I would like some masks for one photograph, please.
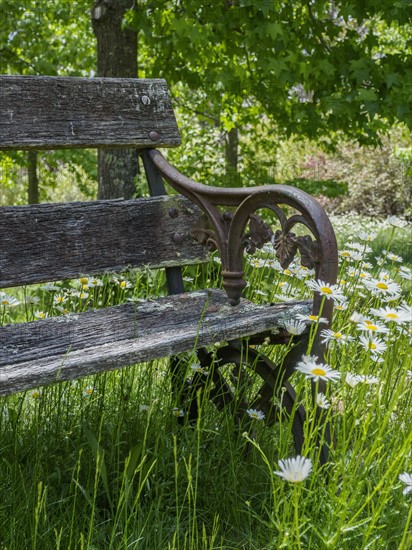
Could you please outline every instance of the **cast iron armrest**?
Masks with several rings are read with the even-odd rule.
[[[336,282],[338,265],[338,255],[336,237],[328,216],[316,200],[302,190],[287,185],[265,185],[260,187],[242,188],[221,188],[200,184],[183,175],[170,164],[157,149],[151,149],[146,152],[152,163],[164,179],[181,194],[186,196],[200,207],[206,215],[209,223],[201,224],[193,230],[195,236],[204,242],[212,249],[217,248],[221,254],[223,284],[231,304],[238,305],[245,284],[243,277],[243,251],[253,252],[257,248],[262,247],[265,242],[272,241],[282,267],[286,268],[291,262],[296,252],[300,251],[302,264],[315,269],[316,278],[332,284]],[[268,209],[275,213],[281,225],[281,230],[273,234],[269,226],[253,213],[262,208]],[[297,223],[305,225],[315,237],[315,242],[310,236],[298,237],[290,231]],[[330,319],[332,310],[332,302],[328,299],[323,307],[322,314]],[[286,205],[300,212],[288,217],[279,205]],[[314,296],[314,314],[318,313],[321,301],[319,295]],[[221,211],[220,206],[236,207],[229,211]],[[244,233],[249,222],[249,233]]]

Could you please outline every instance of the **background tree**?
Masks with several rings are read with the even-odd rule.
[[[91,13],[93,29],[97,39],[97,75],[101,77],[118,77],[133,78],[137,77],[137,35],[135,31],[124,27],[123,22],[125,13],[133,7],[133,0],[96,0]],[[135,149],[98,149],[98,199],[120,198],[132,198],[135,192],[135,179],[138,173],[138,157]]]
[[[89,76],[94,66],[95,52],[95,42],[88,18],[88,12],[90,8],[90,0],[78,0],[74,2],[63,2],[55,0],[40,3],[33,0],[25,0],[18,2],[11,0],[2,0],[0,4],[0,73],[27,75],[32,74],[82,76]],[[57,168],[63,164],[71,168],[70,176],[84,180],[87,175],[93,175],[93,160],[94,154],[89,151],[58,151],[60,152],[0,153],[0,163],[2,167],[2,186],[17,189],[22,178],[22,167],[26,173],[28,181],[26,199],[29,203],[38,202],[41,197],[46,198],[49,191],[45,186],[39,190],[39,180],[46,180],[49,186],[57,184],[53,176],[57,174]],[[40,179],[38,172],[47,169],[47,178],[44,173]],[[14,169],[9,165],[8,158],[13,160]],[[86,174],[79,168],[80,164],[86,168]]]

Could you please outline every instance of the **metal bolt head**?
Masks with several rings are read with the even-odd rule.
[[[183,235],[179,233],[175,233],[173,237],[173,241],[177,244],[181,244],[183,240]]]
[[[145,95],[144,94],[141,98],[141,102],[145,105],[149,105],[151,102],[149,97]]]
[[[151,131],[149,134],[149,138],[153,141],[158,141],[160,138],[160,134],[156,131]]]

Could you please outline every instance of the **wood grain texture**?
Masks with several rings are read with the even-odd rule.
[[[0,149],[47,149],[91,147],[172,147],[180,144],[180,137],[167,88],[166,82],[162,79],[83,78],[59,77],[12,76],[0,75]]]
[[[270,305],[257,305],[242,299],[238,307],[228,306],[226,294],[219,290],[205,290],[168,297],[142,303],[128,304],[78,314],[15,325],[8,325],[0,328],[0,396],[59,381],[72,379],[194,349],[214,342],[233,339],[259,333],[284,325],[285,321],[295,318],[297,313],[309,313],[311,306],[310,302],[301,302]]]
[[[108,271],[120,271],[130,267],[165,267],[204,262],[208,259],[207,250],[189,235],[189,229],[200,214],[200,209],[184,197],[175,196],[147,198],[126,201],[122,200],[58,204],[46,204],[16,207],[0,207],[0,288],[102,273]],[[169,212],[173,208],[177,216],[171,217]]]

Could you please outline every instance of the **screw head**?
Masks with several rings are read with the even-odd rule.
[[[145,95],[144,94],[141,98],[141,102],[145,105],[149,105],[151,102],[149,97]]]
[[[181,244],[183,240],[183,235],[179,233],[175,233],[173,237],[173,241],[177,244]]]
[[[158,141],[160,138],[160,134],[156,131],[151,131],[149,134],[149,138],[153,141]]]

